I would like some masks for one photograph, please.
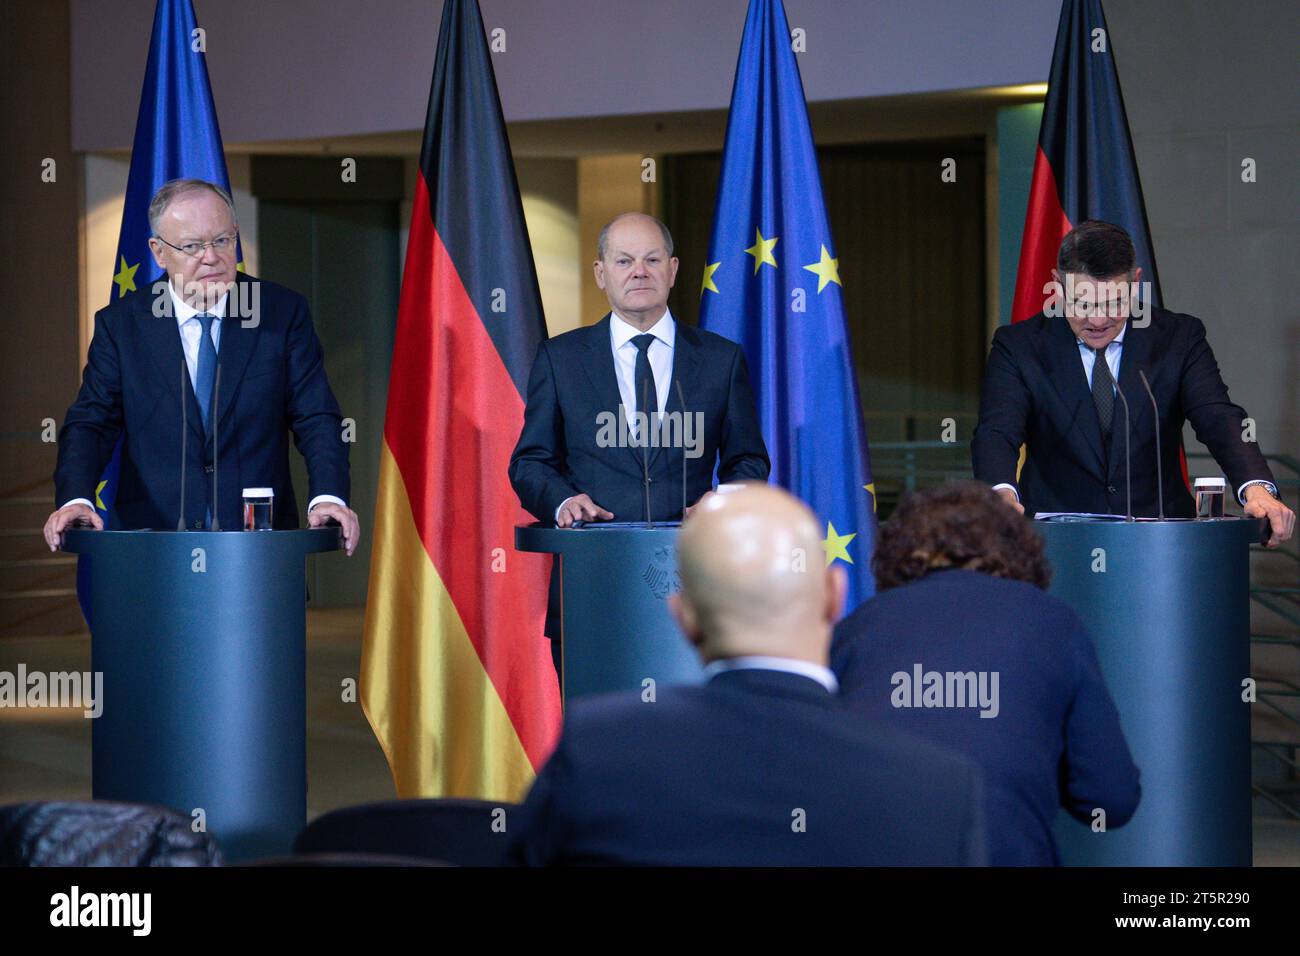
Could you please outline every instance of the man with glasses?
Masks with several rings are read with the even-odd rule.
[[[1281,501],[1270,470],[1255,441],[1245,410],[1231,401],[1199,318],[1154,307],[1139,296],[1142,275],[1131,238],[1120,226],[1100,221],[1085,221],[1065,235],[1059,250],[1054,293],[1038,316],[995,332],[982,386],[979,422],[971,442],[974,477],[993,485],[1012,506],[1023,512],[1126,513],[1123,397],[1128,399],[1133,514],[1155,518],[1159,511],[1156,459],[1162,473],[1165,517],[1194,517],[1194,502],[1183,479],[1178,455],[1186,421],[1223,469],[1247,516],[1269,519],[1272,532],[1268,547],[1276,547],[1292,535],[1296,515]],[[1160,447],[1157,452],[1155,421],[1141,375],[1152,387],[1160,415]],[[1017,465],[1022,444],[1027,454],[1018,478]]]
[[[341,413],[326,376],[322,351],[304,298],[284,287],[237,272],[238,233],[232,199],[222,187],[196,178],[165,183],[149,204],[150,248],[166,279],[119,299],[97,313],[81,389],[63,421],[55,477],[57,507],[43,530],[52,551],[62,546],[62,532],[76,521],[101,529],[105,526],[92,504],[100,478],[118,442],[122,441],[120,479],[109,522],[112,528],[175,528],[180,518],[187,529],[240,529],[243,487],[271,487],[274,492],[274,527],[297,528],[299,518],[287,460],[289,434],[306,460],[309,487],[308,524],[314,527],[333,521],[342,526],[347,553],[353,553],[359,537],[358,517],[346,504],[350,489],[347,443],[343,439]],[[180,494],[182,437],[186,430],[184,515]]]

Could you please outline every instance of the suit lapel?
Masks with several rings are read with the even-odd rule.
[[[1100,426],[1083,366],[1077,341],[1065,317],[1057,316],[1047,319],[1047,363],[1049,375],[1063,403],[1067,430],[1077,429],[1090,450],[1096,474],[1100,479],[1106,480],[1105,456]]]
[[[163,388],[166,402],[170,408],[179,408],[182,401],[186,404],[185,417],[195,439],[201,443],[205,439],[200,410],[194,393],[187,366],[182,379],[182,370],[185,360],[177,319],[170,311],[161,316],[154,315],[152,309],[152,294],[140,296],[134,310],[137,332],[146,352],[150,355]]]
[[[220,384],[216,414],[209,422],[220,424],[229,411],[250,358],[255,348],[260,332],[260,322],[245,326],[240,314],[239,301],[258,301],[247,296],[241,296],[237,299],[244,284],[250,280],[241,274],[227,299],[226,314],[221,323],[221,333],[217,359],[220,372]]]

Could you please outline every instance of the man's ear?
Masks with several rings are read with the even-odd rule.
[[[679,592],[675,592],[668,595],[667,602],[671,615],[690,643],[697,648],[702,645],[703,636],[698,625],[698,619],[693,608],[684,600]]]
[[[674,286],[679,266],[679,261],[677,257],[671,257],[669,260],[670,268],[669,285],[670,289]]]
[[[603,291],[605,288],[605,282],[603,265],[602,260],[598,259],[593,262],[593,272],[597,286]]]
[[[843,568],[836,565],[828,571],[825,595],[824,618],[827,623],[833,627],[839,620],[843,611],[847,592],[847,576]]]
[[[162,243],[156,237],[149,237],[148,242],[149,248],[158,267],[162,269],[166,273],[166,267],[162,257]]]

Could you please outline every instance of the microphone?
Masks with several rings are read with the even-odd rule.
[[[682,426],[679,432],[679,437],[682,442],[682,519],[684,521],[687,504],[687,461],[685,439],[686,408],[682,389],[679,379],[674,382],[679,399],[679,404],[682,417]]]
[[[648,390],[649,378],[643,382],[643,386],[640,406],[645,416],[645,421],[642,432],[639,436],[643,452],[643,482],[645,498],[645,520],[647,528],[652,528],[650,498],[650,479],[648,467],[648,455],[650,422],[651,414],[645,410],[648,399]]]
[[[180,512],[177,527],[178,531],[186,531],[185,510],[185,487],[188,425],[187,418],[186,385],[188,381],[188,370],[186,361],[182,358],[181,365],[181,383],[180,398],[182,417],[181,467],[180,478]]]
[[[1131,476],[1129,422],[1130,418],[1128,401],[1116,380],[1115,384],[1116,392],[1122,403],[1125,415],[1125,430],[1124,434],[1125,444],[1126,512],[1126,521],[1134,521],[1131,498]],[[1099,356],[1098,361],[1104,361],[1103,357]]]
[[[217,364],[215,371],[214,389],[211,408],[213,441],[213,502],[211,531],[220,531],[219,514],[218,473],[217,469],[218,465],[219,444],[217,438],[217,429],[219,414],[219,403],[221,372],[221,365]]]
[[[1158,520],[1166,520],[1163,508],[1163,496],[1162,465],[1161,456],[1162,448],[1160,439],[1159,408],[1148,380],[1143,370],[1139,369],[1138,374],[1151,402],[1153,409],[1155,428],[1156,462],[1156,472],[1158,495]]]

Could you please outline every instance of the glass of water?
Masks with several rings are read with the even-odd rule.
[[[274,492],[272,488],[267,487],[243,488],[244,519],[243,524],[244,530],[273,530],[273,504]]]
[[[1198,519],[1215,518],[1223,518],[1225,513],[1224,507],[1226,490],[1226,481],[1220,477],[1205,477],[1195,479],[1194,484],[1196,515]]]

